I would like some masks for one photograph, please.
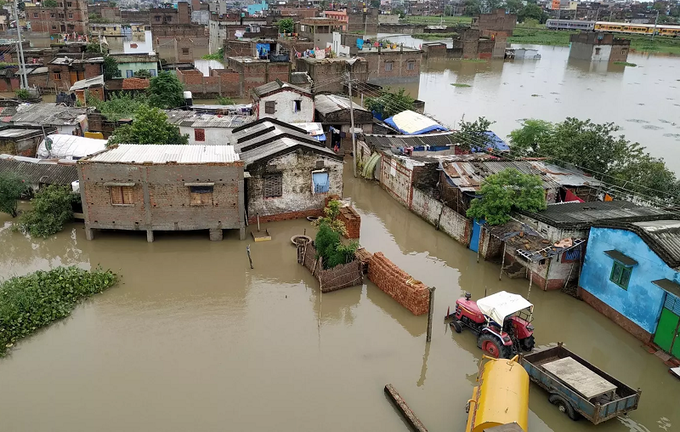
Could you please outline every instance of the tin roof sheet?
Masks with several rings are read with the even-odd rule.
[[[27,183],[34,185],[39,183],[63,185],[69,185],[78,179],[78,173],[75,163],[67,164],[43,161],[35,158],[19,157],[8,155],[0,155],[0,173],[14,173]]]
[[[350,99],[336,95],[322,94],[324,95],[318,95],[314,97],[315,109],[322,114],[325,115],[336,112],[350,109]],[[360,110],[366,112],[370,112],[353,101],[354,110]]]
[[[239,161],[239,156],[235,153],[233,145],[156,145],[122,144],[86,159],[89,161],[109,163],[125,163],[140,164],[144,163],[163,164],[169,163],[188,164],[217,163],[231,163]]]
[[[286,137],[282,137],[264,145],[253,148],[239,154],[247,165],[270,157],[289,150],[293,150],[300,147],[335,158],[341,158],[335,153],[326,147],[319,145]]]
[[[541,161],[528,161],[532,166],[556,182],[563,186],[570,186],[574,187],[587,186],[597,187],[602,185],[603,183],[582,171],[576,168],[572,168],[568,169],[552,164]]]
[[[482,161],[476,162],[454,161],[447,161],[442,163],[443,168],[449,180],[453,185],[466,192],[474,192],[479,190],[483,181],[487,176],[498,173],[506,169],[515,169],[524,174],[540,175],[545,189],[553,189],[559,187],[559,184],[555,182],[549,177],[541,175],[543,173],[535,168],[527,161]]]
[[[522,212],[523,214],[553,226],[577,228],[586,228],[598,223],[607,222],[634,222],[655,219],[661,219],[666,216],[670,216],[668,212],[658,208],[641,206],[630,202],[622,201],[594,202],[588,202],[582,203],[578,202],[549,204],[545,210],[540,212]]]
[[[22,104],[16,107],[16,113],[6,122],[11,122],[22,125],[76,125],[80,116],[86,115],[89,110],[88,108],[68,107],[51,103],[42,103],[38,104]],[[3,113],[8,112],[8,116],[10,111],[6,109]]]
[[[42,131],[39,129],[27,129],[11,128],[7,128],[9,129],[0,130],[0,138],[14,138],[28,136],[36,134],[42,134]]]

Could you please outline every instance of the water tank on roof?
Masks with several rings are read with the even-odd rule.
[[[192,96],[192,92],[190,91],[184,91],[183,93],[185,102],[185,106],[189,106],[193,105]]]

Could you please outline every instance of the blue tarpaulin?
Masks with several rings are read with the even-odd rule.
[[[393,116],[384,120],[385,123],[404,134],[409,135],[418,135],[436,131],[448,131],[448,129],[428,117],[413,111],[407,110]]]
[[[483,152],[488,150],[495,151],[509,151],[510,149],[509,145],[499,137],[495,133],[491,131],[487,131],[483,133],[487,138],[487,148],[476,147],[472,147],[471,150],[473,152]]]

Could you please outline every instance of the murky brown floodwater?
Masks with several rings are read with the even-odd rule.
[[[46,240],[34,240],[10,231],[4,215],[0,221],[0,275],[5,276],[63,265],[112,268],[123,276],[120,284],[79,306],[71,317],[18,344],[8,357],[0,360],[0,418],[5,431],[215,431],[219,430],[342,431],[408,430],[381,391],[386,383],[393,383],[431,431],[462,431],[465,421],[464,405],[470,396],[480,355],[471,333],[453,334],[441,318],[465,289],[476,298],[503,289],[527,295],[527,281],[498,280],[498,265],[475,262],[477,256],[400,206],[376,185],[347,177],[344,194],[353,198],[362,217],[362,244],[372,251],[380,251],[426,284],[436,286],[436,323],[430,348],[425,347],[426,316],[416,318],[371,283],[320,296],[310,272],[296,264],[290,237],[312,227],[302,220],[267,224],[274,238],[271,242],[251,243],[255,269],[249,270],[243,242],[233,232],[221,242],[209,242],[207,232],[158,235],[156,243],[148,244],[143,233],[103,232],[92,242],[85,241],[82,224],[72,224],[65,232]],[[544,292],[534,289],[530,298],[536,305],[535,325],[538,344],[562,341],[578,353],[643,392],[640,408],[623,421],[613,420],[596,428],[600,431],[672,431],[680,425],[680,412],[676,409],[679,384],[660,361],[640,348],[640,343],[590,307],[559,292]],[[596,430],[587,422],[574,423],[548,403],[545,393],[532,385],[530,401],[530,431],[570,432]]]

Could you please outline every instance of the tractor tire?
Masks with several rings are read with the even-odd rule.
[[[457,320],[453,320],[455,321],[451,321],[450,325],[452,326],[456,333],[461,333],[463,329],[461,321]]]
[[[496,337],[487,333],[479,336],[478,341],[478,345],[485,353],[491,357],[498,358],[510,358],[511,354],[511,347],[507,347],[501,344],[500,340]]]
[[[523,339],[520,344],[523,351],[532,351],[535,346],[535,340],[533,335],[532,335],[527,338]]]
[[[570,403],[565,400],[562,396],[555,394],[549,395],[549,402],[554,405],[556,405],[561,412],[566,414],[571,420],[575,421],[579,419],[579,415],[573,408]]]

